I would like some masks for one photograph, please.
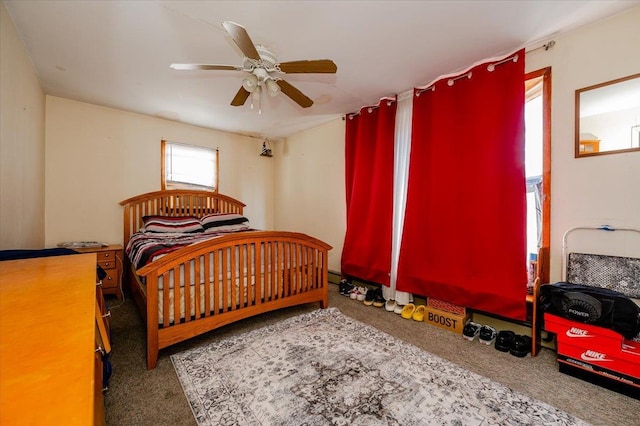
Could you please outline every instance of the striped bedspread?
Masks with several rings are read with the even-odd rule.
[[[186,246],[232,233],[241,231],[224,232],[210,230],[209,232],[193,233],[164,233],[136,232],[130,239],[125,249],[125,252],[134,268],[138,269],[158,258]],[[243,231],[250,230],[245,228]]]

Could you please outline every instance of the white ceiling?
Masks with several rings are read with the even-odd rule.
[[[173,1],[77,1],[5,0],[5,4],[30,55],[44,89],[47,94],[221,130],[270,138],[283,137],[377,102],[380,98],[404,92],[415,86],[428,84],[439,76],[465,68],[480,60],[501,55],[536,42],[545,43],[557,34],[587,23],[603,19],[640,4],[640,0],[624,1],[542,1]],[[261,114],[250,108],[250,98],[241,108],[229,105],[240,86],[244,73],[237,71],[176,71],[169,68],[170,63],[201,63],[241,65],[243,55],[220,23],[227,20],[244,25],[255,44],[265,44],[282,62],[305,59],[332,59],[338,66],[337,74],[285,74],[285,79],[316,102],[311,108],[303,109],[281,93],[275,98],[263,97]]]

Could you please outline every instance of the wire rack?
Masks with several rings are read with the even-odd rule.
[[[640,230],[630,228],[618,229],[608,226],[595,228],[583,227],[573,228],[566,232],[563,238],[563,253],[562,260],[567,262],[566,273],[564,281],[611,289],[622,293],[630,297],[640,298],[640,259],[636,258],[604,255],[599,254],[569,253],[567,258],[567,240],[569,235],[576,230],[606,231],[611,232],[615,231],[634,232],[640,234]]]

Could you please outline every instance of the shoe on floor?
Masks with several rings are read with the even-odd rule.
[[[515,337],[515,332],[507,330],[503,330],[498,333],[496,338],[495,345],[495,349],[496,349],[502,352],[506,352],[510,350],[513,341]]]
[[[402,314],[403,310],[405,305],[398,304],[397,301],[394,309],[393,312],[397,314]]]
[[[404,305],[402,309],[400,315],[401,313],[402,318],[409,319],[411,319],[414,313],[415,313],[416,307],[413,303],[409,303],[405,305]]]
[[[349,283],[346,279],[342,279],[339,284],[339,288],[340,294],[349,297],[351,291],[354,287],[353,285]]]
[[[360,292],[360,287],[354,286],[350,292],[349,295],[351,299],[356,300],[357,300],[358,295]]]
[[[378,288],[375,293],[374,297],[373,306],[376,307],[382,307],[384,306],[386,301],[385,300],[383,296],[382,289]]]
[[[532,345],[532,340],[529,336],[523,335],[516,335],[513,340],[510,347],[509,351],[511,355],[518,357],[524,357],[531,351]]]
[[[424,321],[425,309],[425,305],[418,305],[415,309],[415,310],[412,316],[412,319],[416,321],[422,322]]]
[[[491,345],[495,340],[497,336],[497,332],[495,328],[487,325],[481,327],[478,338],[480,343],[486,345]]]
[[[358,287],[358,289],[356,293],[356,300],[362,302],[365,300],[366,294],[368,291],[367,287]]]
[[[376,296],[377,290],[378,289],[368,289],[366,293],[363,301],[364,305],[369,306],[373,305]]]
[[[388,312],[393,312],[396,308],[396,301],[390,299],[386,301],[384,305],[384,309]]]
[[[354,286],[352,290],[350,292],[350,298],[354,300],[358,300],[362,294],[362,287],[356,286]],[[363,300],[362,298],[361,301]]]
[[[463,336],[466,340],[473,341],[479,334],[482,326],[472,321],[470,321],[464,326],[463,331]]]

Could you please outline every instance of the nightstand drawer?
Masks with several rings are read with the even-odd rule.
[[[109,289],[113,288],[117,288],[119,285],[119,274],[118,276],[119,271],[117,270],[106,270],[107,274],[107,275],[102,281],[102,283],[103,291]]]
[[[105,270],[113,269],[116,268],[116,264],[117,260],[114,258],[104,261],[98,261],[97,264]]]
[[[97,262],[107,262],[105,261],[115,262],[116,258],[116,251],[98,251],[100,252],[96,252],[97,258]]]

